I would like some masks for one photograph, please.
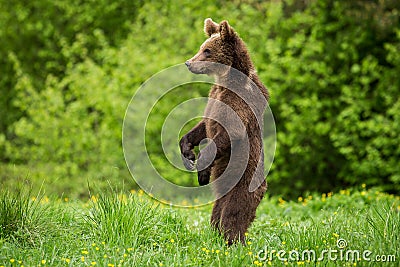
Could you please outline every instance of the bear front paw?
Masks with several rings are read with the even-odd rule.
[[[192,152],[193,146],[190,142],[189,143],[186,137],[184,136],[180,141],[180,143],[181,157],[184,165],[187,170],[194,170],[195,166],[195,155],[193,151]]]
[[[192,152],[193,155],[187,153],[185,156],[185,154],[181,154],[182,161],[184,165],[187,170],[194,170],[195,168],[195,161],[194,163],[195,156],[193,152],[191,151],[188,152]]]
[[[209,183],[210,179],[211,171],[210,173],[210,168],[208,168],[204,170],[198,172],[198,181],[200,186],[207,185]]]

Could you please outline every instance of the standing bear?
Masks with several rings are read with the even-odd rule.
[[[269,97],[266,87],[262,84],[257,75],[245,44],[232,27],[225,20],[218,24],[207,18],[204,23],[204,30],[209,38],[200,46],[199,52],[185,63],[189,70],[194,73],[211,75],[215,77],[215,83],[210,90],[208,103],[205,109],[203,119],[180,140],[180,149],[184,165],[188,169],[197,169],[199,185],[207,185],[211,181],[216,200],[213,207],[211,219],[211,225],[221,233],[230,246],[238,240],[245,245],[245,233],[255,217],[256,210],[266,190],[267,186],[264,175],[264,160],[262,136],[263,124],[263,116]],[[205,147],[196,155],[192,149],[202,143],[206,143]]]

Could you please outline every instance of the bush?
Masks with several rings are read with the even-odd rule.
[[[2,75],[0,82],[0,89],[2,96],[0,100],[0,132],[13,142],[14,135],[9,127],[27,114],[13,103],[18,97],[15,87],[20,77],[21,72],[30,77],[34,89],[40,92],[49,76],[63,77],[68,66],[81,62],[87,57],[96,59],[96,53],[101,47],[97,37],[99,31],[103,33],[103,37],[112,45],[116,45],[125,38],[130,29],[131,22],[135,20],[138,8],[142,5],[141,1],[129,1],[125,0],[113,1],[106,0],[96,1],[54,1],[44,0],[27,2],[19,0],[11,2],[4,0],[0,0],[1,9],[0,14],[2,46],[0,50],[0,71]],[[0,149],[0,158],[13,162],[13,158],[6,157]],[[19,66],[15,68],[15,59],[19,60]]]
[[[29,169],[28,177],[37,184],[45,178],[52,183],[54,191],[80,194],[86,191],[86,179],[95,179],[104,186],[107,180],[116,185],[121,185],[121,179],[129,188],[135,185],[126,170],[121,147],[121,131],[124,112],[135,90],[150,76],[166,67],[183,62],[195,53],[204,38],[201,31],[204,18],[211,17],[217,21],[227,18],[247,43],[260,76],[271,92],[271,107],[276,120],[277,132],[277,150],[269,178],[271,194],[298,195],[305,191],[329,191],[342,187],[363,183],[382,186],[387,190],[400,191],[398,157],[400,103],[398,99],[400,62],[400,34],[399,19],[400,5],[395,1],[362,1],[342,2],[327,0],[304,3],[297,1],[273,1],[258,3],[250,1],[229,3],[193,2],[183,7],[177,3],[151,2],[132,6],[121,0],[114,3],[103,1],[98,4],[89,3],[81,4],[40,1],[13,9],[8,3],[0,13],[0,18],[9,26],[0,30],[0,36],[10,37],[0,51],[2,60],[12,64],[2,64],[6,78],[0,83],[0,90],[7,92],[0,102],[1,110],[7,114],[0,127],[0,159],[8,165],[3,170],[16,169],[18,176],[24,176],[21,170]],[[195,174],[183,174],[172,167],[163,154],[160,137],[163,121],[168,113],[177,103],[194,96],[205,96],[207,89],[194,85],[191,91],[168,95],[155,108],[146,127],[148,151],[157,169],[168,179],[181,185],[196,185]],[[28,16],[33,9],[44,11],[43,15]],[[21,35],[16,35],[6,29],[16,29],[22,25]],[[1,173],[2,179],[10,179],[9,172]],[[23,49],[27,43],[32,43],[32,50]],[[134,9],[132,17],[129,12],[129,7]]]
[[[298,191],[311,190],[329,191],[334,188],[364,183],[371,185],[387,185],[385,189],[399,190],[398,165],[395,163],[399,153],[394,144],[400,141],[397,132],[398,118],[392,114],[398,113],[399,100],[396,96],[399,88],[399,81],[395,78],[399,68],[398,53],[394,53],[400,46],[398,35],[399,25],[399,17],[392,15],[399,12],[400,5],[387,1],[377,3],[324,1],[311,3],[304,12],[294,12],[287,17],[284,4],[272,2],[274,13],[266,20],[269,27],[266,31],[277,36],[266,42],[266,61],[261,66],[260,72],[267,85],[272,84],[271,106],[276,117],[278,150],[271,175],[272,191],[295,195]]]

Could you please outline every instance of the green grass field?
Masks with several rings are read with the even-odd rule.
[[[332,193],[299,197],[297,201],[286,201],[279,197],[264,198],[257,212],[257,218],[247,234],[247,246],[235,245],[229,248],[222,238],[210,229],[209,221],[211,206],[192,208],[176,208],[162,205],[146,196],[142,191],[126,193],[106,193],[93,196],[87,201],[67,199],[54,199],[43,196],[34,197],[30,194],[2,192],[0,198],[0,266],[217,266],[379,266],[400,266],[400,197],[382,193],[375,189],[366,190],[365,185],[358,188]]]

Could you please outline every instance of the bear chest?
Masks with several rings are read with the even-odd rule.
[[[243,105],[235,94],[229,91],[217,87],[213,89],[210,93],[208,102],[204,113],[204,117],[206,128],[207,137],[211,138],[217,134],[230,129],[231,128],[236,128],[235,125],[242,124],[244,117],[243,111],[244,106]]]

